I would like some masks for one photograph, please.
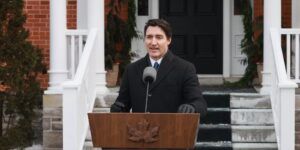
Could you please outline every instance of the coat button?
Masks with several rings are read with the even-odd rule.
[[[152,95],[153,94],[148,94],[148,97],[151,97]]]

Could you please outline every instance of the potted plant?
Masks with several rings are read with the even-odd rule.
[[[122,75],[124,71],[126,65],[130,63],[131,59],[130,54],[131,46],[131,42],[133,38],[137,37],[137,31],[135,30],[136,24],[136,20],[135,16],[136,6],[134,0],[110,0],[106,8],[109,9],[106,18],[105,42],[105,67],[107,71],[107,86],[115,86],[119,83],[119,79]],[[128,16],[121,15],[123,9],[127,10]]]
[[[253,20],[252,9],[251,5],[249,0],[247,0],[243,6],[242,10],[243,20],[244,33],[244,37],[241,42],[241,45],[242,53],[246,55],[246,58],[241,61],[242,64],[247,65],[243,76],[240,80],[235,83],[234,84],[234,85],[244,87],[248,86],[252,86],[253,84],[254,79],[259,76],[261,77],[262,76],[257,74],[262,72],[261,71],[257,71],[257,68],[263,68],[261,67],[257,67],[257,65],[261,65],[263,61],[263,27],[262,25],[263,21],[262,17],[258,17]]]
[[[262,83],[262,79],[263,63],[263,18],[264,17],[260,16],[256,18],[255,18],[253,22],[253,27],[254,35],[253,39],[254,47],[254,53],[253,58],[254,56],[254,62],[256,62],[257,71],[258,81],[260,85]]]

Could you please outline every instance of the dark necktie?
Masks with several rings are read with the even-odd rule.
[[[159,65],[158,62],[155,62],[153,67],[157,70],[159,69]]]

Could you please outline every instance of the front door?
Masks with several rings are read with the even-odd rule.
[[[167,20],[171,24],[173,31],[172,42],[170,46],[170,50],[178,56],[193,63],[195,66],[198,74],[222,74],[222,67],[223,57],[222,53],[223,37],[223,19],[222,15],[223,11],[223,0],[159,0],[159,10],[160,18]]]

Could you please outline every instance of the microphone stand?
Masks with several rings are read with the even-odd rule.
[[[147,85],[146,97],[145,104],[145,112],[147,112],[148,102],[149,92],[148,94],[149,90],[149,84],[150,84],[148,80]]]

